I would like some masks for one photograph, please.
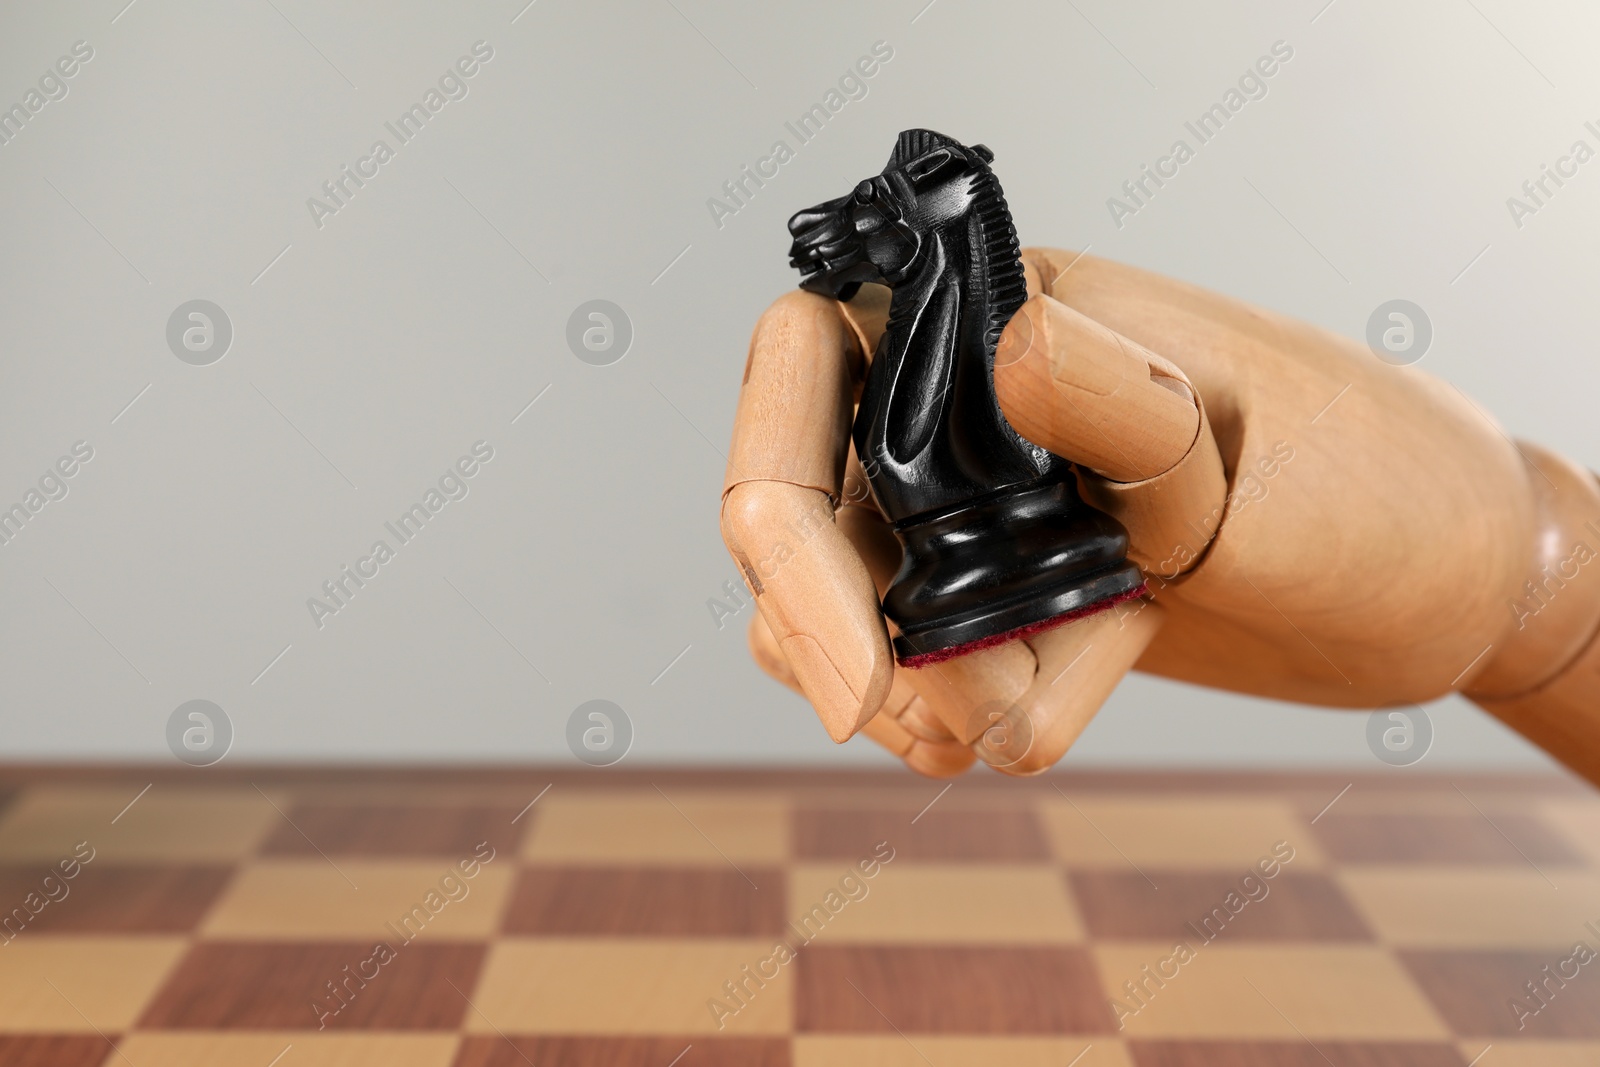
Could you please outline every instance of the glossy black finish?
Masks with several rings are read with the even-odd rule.
[[[1081,502],[1069,462],[1024,439],[1004,420],[995,395],[992,370],[1000,333],[1027,296],[1017,237],[986,147],[968,147],[930,130],[903,131],[883,173],[860,183],[851,194],[798,213],[790,220],[792,265],[802,271],[802,288],[848,301],[864,281],[885,284],[892,290],[889,320],[868,373],[852,434],[876,499],[906,549],[902,566],[884,600],[885,613],[902,629],[895,650],[904,659],[978,641],[1128,593],[1140,584],[1139,570],[1125,559],[1128,538],[1119,523]]]

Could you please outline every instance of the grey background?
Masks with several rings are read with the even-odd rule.
[[[1024,242],[1091,249],[1360,336],[1377,304],[1406,297],[1428,310],[1435,340],[1422,366],[1484,401],[1510,429],[1595,466],[1597,159],[1518,229],[1505,201],[1600,119],[1599,10],[1578,2],[1500,0],[991,4],[957,0],[751,5],[705,0],[314,4],[299,0],[105,0],[0,7],[0,104],[10,106],[78,39],[96,54],[0,154],[0,500],[9,507],[79,439],[95,456],[0,554],[0,757],[167,759],[164,726],[177,705],[201,697],[225,707],[236,729],[231,760],[525,759],[566,760],[565,721],[584,700],[613,699],[634,719],[632,762],[883,762],[865,739],[835,749],[801,701],[759,675],[743,647],[749,608],[719,631],[705,603],[736,575],[717,538],[716,504],[747,333],[760,308],[791,285],[784,219],[880,167],[899,128],[923,125],[991,146]],[[1379,765],[1365,747],[1365,715],[1310,711],[1133,676],[1120,688],[1067,762]],[[336,616],[317,629],[305,604],[479,439],[492,443],[495,459]],[[1295,54],[1213,142],[1119,230],[1105,203],[1281,39]],[[314,224],[305,202],[376,139],[479,39],[495,56],[337,215]],[[880,39],[895,52],[855,99],[719,229],[706,202],[777,139]],[[1430,765],[1537,765],[1543,758],[1462,702],[1438,704]],[[626,308],[636,333],[627,358],[604,368],[580,363],[564,342],[569,313],[596,297]],[[216,301],[233,320],[232,350],[211,367],[181,363],[164,341],[170,312],[196,297]]]

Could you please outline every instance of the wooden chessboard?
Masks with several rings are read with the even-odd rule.
[[[1466,1067],[1590,1067],[1600,1063],[1600,957],[1582,963],[1579,942],[1600,953],[1600,796],[1563,778],[1284,775],[1072,774],[1018,782],[977,775],[948,787],[907,775],[466,772],[257,772],[10,771],[0,784],[0,1063],[8,1067],[564,1067],[975,1067]]]

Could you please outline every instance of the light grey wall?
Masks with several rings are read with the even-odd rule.
[[[1427,309],[1436,337],[1423,365],[1484,401],[1510,429],[1598,465],[1595,255],[1600,161],[1591,161],[1519,226],[1506,201],[1580,139],[1600,149],[1600,78],[1593,63],[1600,11],[1576,0],[1379,3],[1375,0],[988,4],[957,0],[755,5],[709,0],[308,3],[304,0],[100,0],[0,7],[0,106],[19,102],[79,40],[94,52],[0,151],[0,503],[16,503],[79,441],[94,453],[0,553],[0,758],[167,758],[166,723],[179,703],[202,697],[224,707],[237,733],[231,759],[567,759],[568,713],[593,697],[617,701],[637,729],[631,761],[875,761],[865,740],[835,750],[802,702],[760,676],[744,654],[743,614],[719,631],[706,604],[735,573],[717,538],[716,503],[747,332],[760,308],[793,283],[784,219],[880,167],[898,129],[921,124],[991,146],[1024,241],[1079,248],[1175,275],[1358,336],[1378,303],[1403,296]],[[1070,760],[1377,766],[1364,743],[1365,716],[1307,711],[1135,677],[1119,690]],[[306,601],[357,557],[479,440],[494,457],[341,611],[316,625]],[[1152,200],[1118,226],[1106,201],[1158,155],[1280,40],[1294,55]],[[1541,758],[1464,704],[1437,706],[1432,764],[1534,764]],[[592,298],[624,308],[635,335],[621,362],[592,367],[568,349],[568,316]],[[226,357],[205,367],[180,361],[167,344],[168,317],[194,298],[222,307],[234,330]],[[889,58],[808,144],[785,129],[879,41]],[[493,53],[407,144],[385,129],[481,40]],[[783,139],[795,155],[736,213],[717,218],[707,201]],[[395,152],[337,212],[315,219],[307,201],[384,139]]]

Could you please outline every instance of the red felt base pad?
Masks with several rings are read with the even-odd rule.
[[[1057,616],[974,641],[901,659],[900,666],[916,669],[935,665],[964,655],[1050,630],[1074,621],[1105,611],[1119,604],[1145,595],[1147,588],[1145,582],[1131,590]]]

